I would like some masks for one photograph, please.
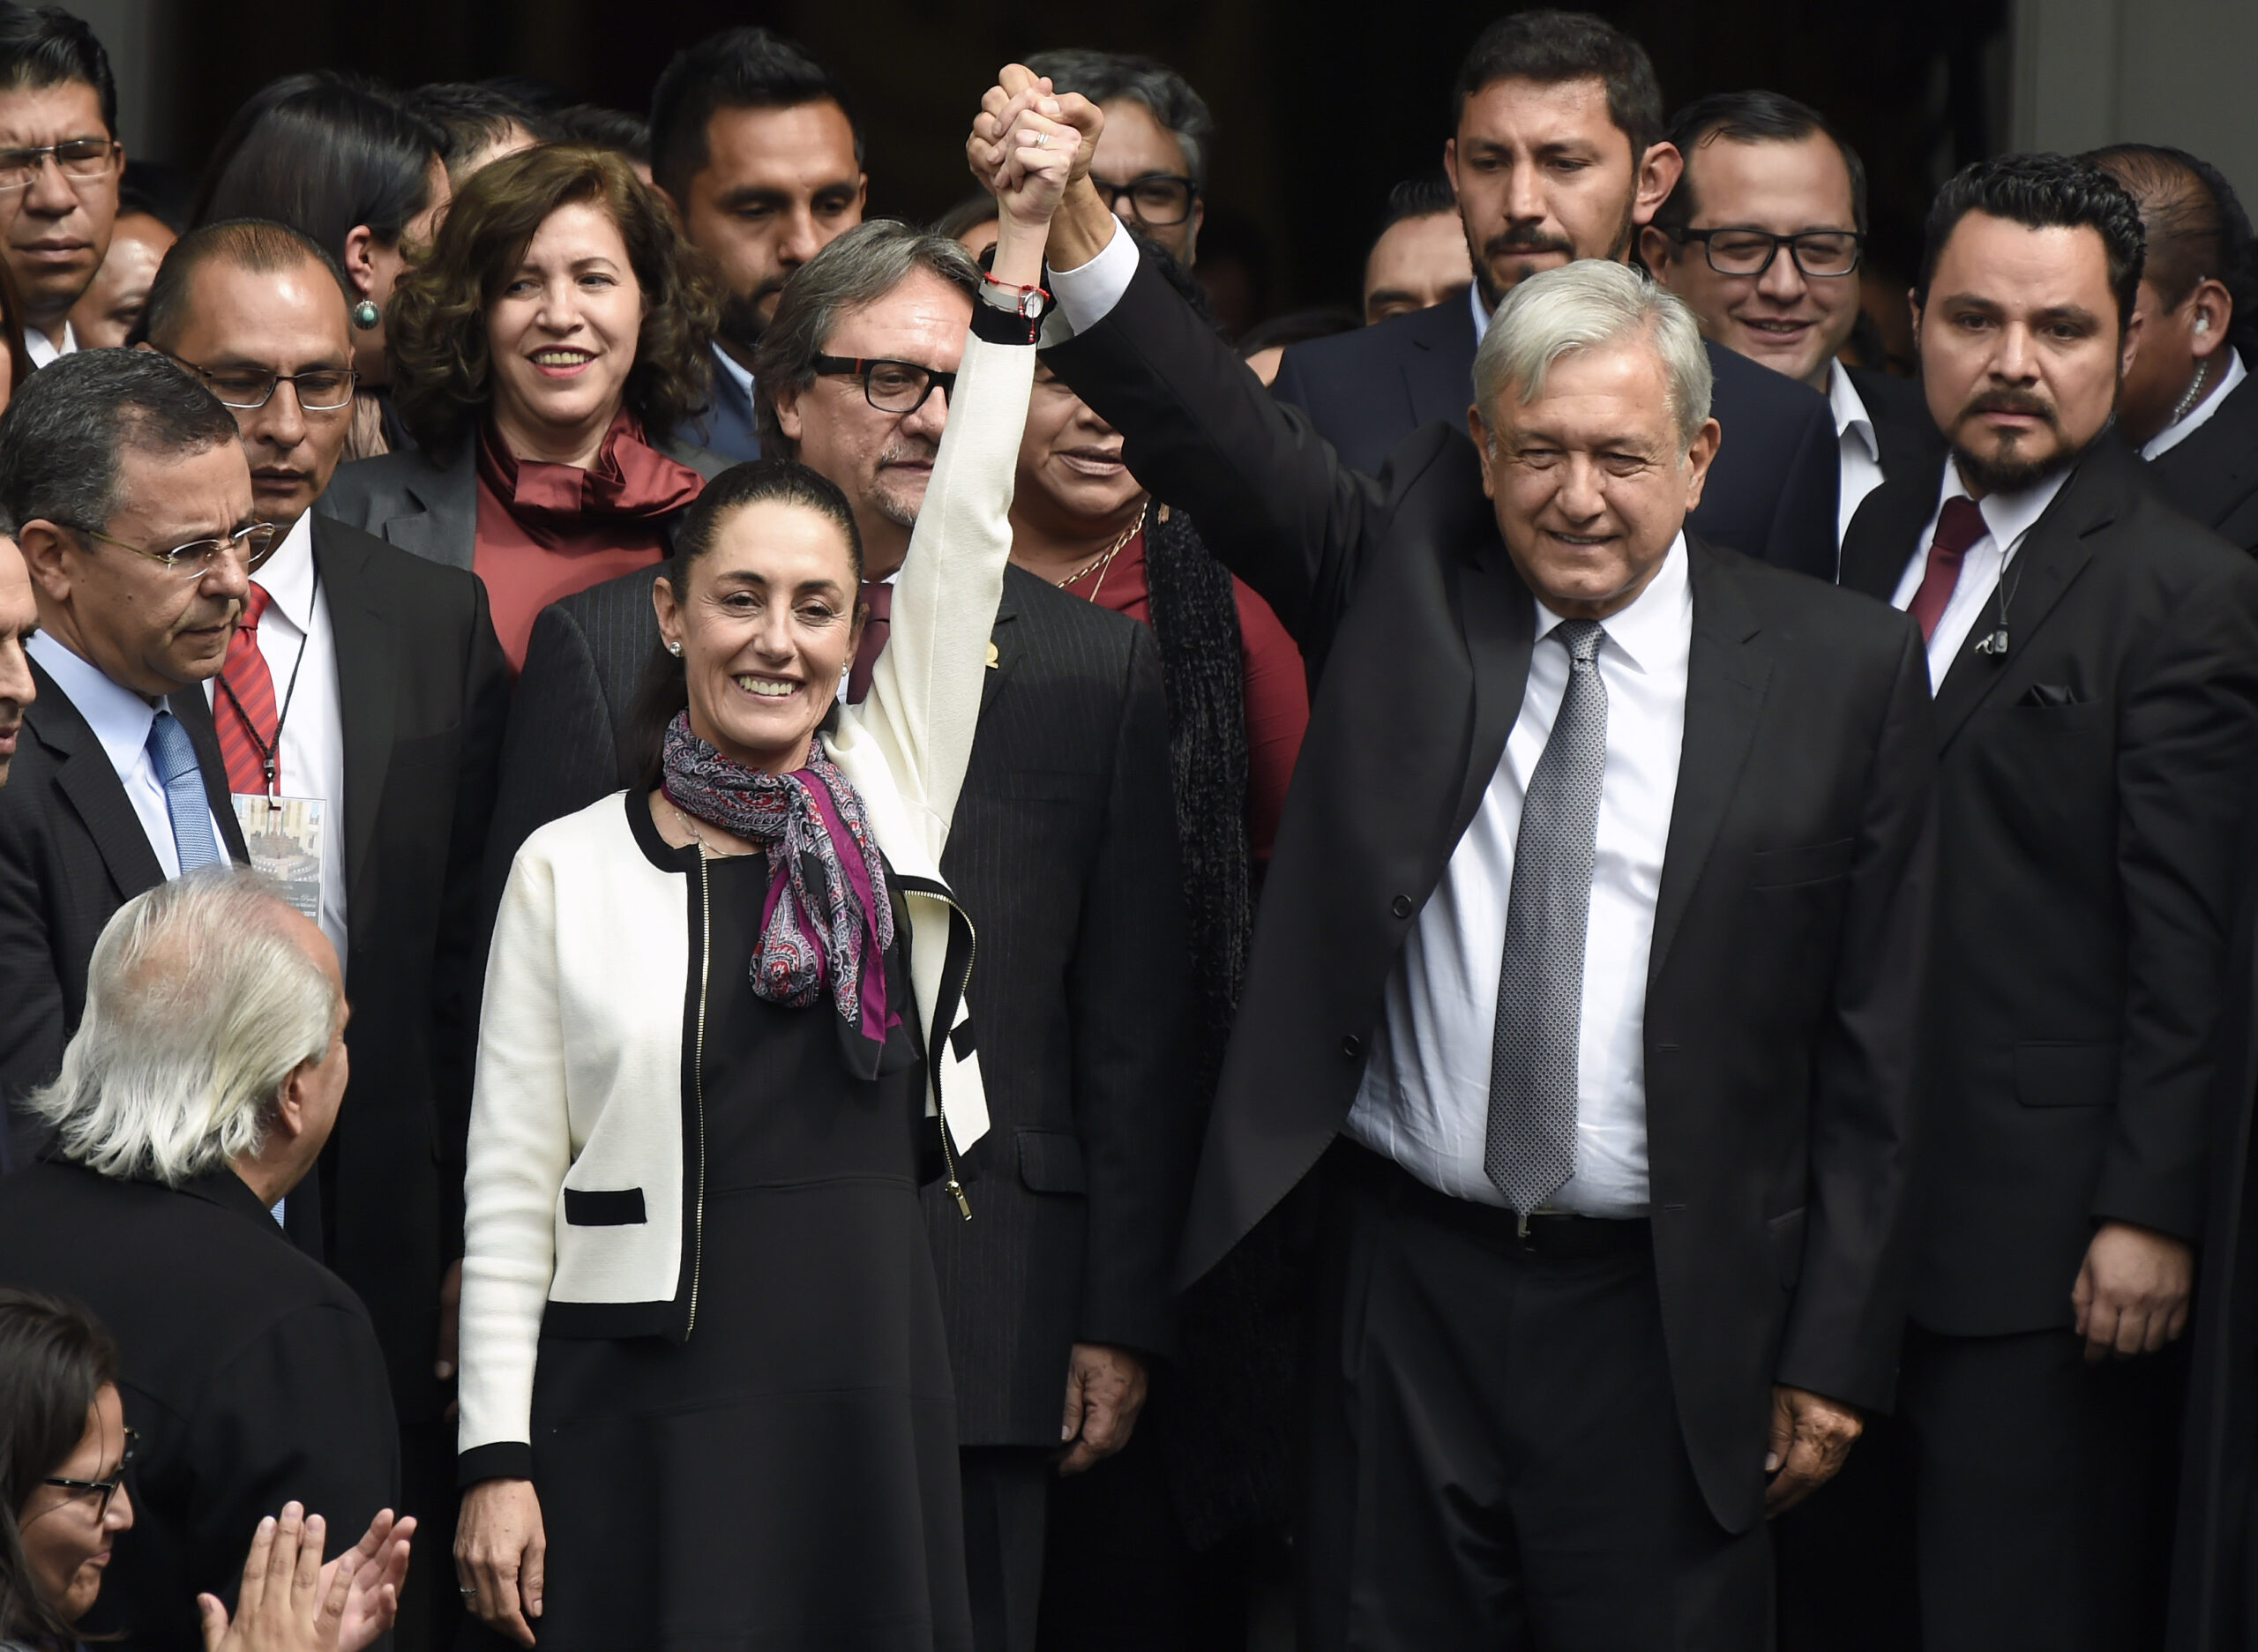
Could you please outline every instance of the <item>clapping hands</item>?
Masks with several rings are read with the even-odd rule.
[[[415,1521],[382,1510],[356,1545],[325,1567],[322,1560],[326,1523],[295,1501],[286,1505],[280,1518],[262,1519],[251,1540],[234,1618],[217,1597],[207,1594],[198,1597],[206,1652],[360,1652],[393,1626]]]

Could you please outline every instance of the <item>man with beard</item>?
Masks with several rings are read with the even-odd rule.
[[[753,354],[788,277],[836,236],[861,222],[866,197],[863,138],[838,82],[798,48],[760,27],[724,30],[676,55],[654,88],[650,117],[652,181],[674,206],[687,238],[717,261],[729,288],[714,351],[714,404],[677,437],[733,460],[749,460],[761,456],[754,417]]]
[[[258,515],[250,469],[232,415],[206,387],[162,358],[143,352],[98,350],[65,355],[19,390],[0,422],[0,517],[11,526],[32,579],[40,629],[27,647],[37,699],[24,708],[9,786],[0,792],[0,1094],[11,1131],[0,1132],[0,1155],[26,1163],[43,1132],[19,1110],[27,1091],[52,1079],[84,1008],[88,963],[105,922],[125,901],[188,870],[247,856],[203,684],[221,669],[250,583],[277,535]]]
[[[1925,397],[1952,452],[1939,474],[1894,478],[1865,500],[1844,542],[1843,581],[1912,614],[1925,638],[1937,702],[1940,851],[1925,1057],[1931,1097],[1918,1160],[1922,1187],[1897,1424],[1836,1491],[1844,1520],[1865,1507],[1911,1506],[1917,1581],[1880,1577],[1873,1544],[1857,1544],[1842,1578],[1798,1581],[1837,1617],[1811,1644],[1859,1646],[1866,1587],[1918,1605],[1927,1652],[2043,1645],[2060,1652],[2149,1644],[2163,1610],[2155,1490],[2172,1451],[2184,1328],[2205,1199],[2206,1111],[2258,729],[2258,572],[2246,557],[2157,501],[2112,417],[2136,344],[2144,241],[2136,203],[2097,167],[2057,155],[2015,155],[1967,168],[1937,197],[1912,304]]]
[[[975,1646],[982,1652],[1025,1652],[1033,1647],[1050,1484],[1120,1451],[1147,1397],[1149,1364],[1174,1338],[1170,1273],[1196,1147],[1198,1097],[1185,1066],[1192,993],[1170,765],[1169,710],[1153,632],[1022,567],[1007,569],[979,721],[941,867],[979,938],[969,988],[991,1125],[968,1185],[970,1215],[930,1185],[926,1206],[955,1379]],[[763,448],[814,468],[848,496],[861,542],[864,623],[845,697],[860,700],[887,636],[892,586],[927,495],[973,304],[1020,299],[988,280],[956,242],[886,221],[849,230],[789,282],[756,356]],[[639,759],[621,749],[640,682],[660,644],[651,594],[656,566],[564,598],[536,620],[506,733],[487,881],[497,891],[517,848],[536,828],[639,780]]]
[[[1529,275],[1581,258],[1622,261],[1679,179],[1683,157],[1665,138],[1661,91],[1650,61],[1637,41],[1588,13],[1532,10],[1506,18],[1484,31],[1468,53],[1457,77],[1444,158],[1473,261],[1474,284],[1467,299],[1288,349],[1274,387],[1280,400],[1302,409],[1349,467],[1378,475],[1387,454],[1415,428],[1438,420],[1460,426],[1473,399],[1471,372],[1477,346],[1504,293]],[[1708,347],[1723,445],[1687,527],[1702,538],[1829,580],[1836,573],[1837,438],[1824,398],[1712,342]]]

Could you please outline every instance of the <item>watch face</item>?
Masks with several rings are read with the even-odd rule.
[[[1021,295],[1019,312],[1030,320],[1039,318],[1043,313],[1045,306],[1044,294],[1038,290],[1029,290]]]

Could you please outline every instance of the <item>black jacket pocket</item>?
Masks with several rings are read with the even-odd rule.
[[[578,1226],[617,1226],[643,1224],[647,1220],[644,1193],[639,1187],[615,1190],[587,1190],[567,1187],[564,1189],[564,1216],[568,1224]]]

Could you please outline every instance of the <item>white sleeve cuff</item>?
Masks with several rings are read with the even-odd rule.
[[[1085,333],[1103,320],[1120,301],[1136,272],[1140,255],[1133,237],[1122,230],[1117,219],[1115,230],[1103,248],[1090,260],[1073,270],[1050,270],[1050,288],[1061,316],[1074,333]]]

